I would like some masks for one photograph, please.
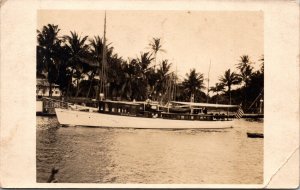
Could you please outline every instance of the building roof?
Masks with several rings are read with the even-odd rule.
[[[50,86],[48,81],[46,80],[48,79],[43,79],[37,78],[36,81],[36,85],[39,86],[44,86],[49,87]],[[54,84],[52,84],[53,87],[57,87],[60,85]]]

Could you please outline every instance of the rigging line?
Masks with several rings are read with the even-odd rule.
[[[100,82],[100,61],[98,61],[98,73],[99,79],[97,85],[97,90],[96,99],[99,100],[100,88],[101,83]]]
[[[211,66],[211,59],[210,62],[208,74],[208,80],[207,78],[208,82],[207,93],[207,102],[208,104],[209,94],[209,79]]]
[[[169,97],[168,101],[171,101],[172,97],[172,87],[171,78],[169,83],[170,85],[169,93]]]
[[[259,94],[256,98],[252,103],[248,109],[249,111],[251,108],[260,96],[261,96],[264,89],[263,87],[261,91]]]
[[[177,62],[176,64],[176,68],[175,81],[175,95],[174,99],[176,102],[177,92]]]

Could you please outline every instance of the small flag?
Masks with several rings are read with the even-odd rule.
[[[235,117],[239,119],[243,117],[242,116],[244,115],[243,109],[241,107],[241,105],[240,105],[235,115]]]

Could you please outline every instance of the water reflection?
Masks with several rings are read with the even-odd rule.
[[[60,168],[59,174],[57,176],[59,182],[106,183],[232,183],[262,183],[263,169],[263,139],[248,139],[246,135],[246,131],[253,130],[262,132],[263,127],[263,123],[242,121],[237,128],[222,130],[199,130],[195,129],[183,130],[119,129],[78,127],[58,128],[58,124],[55,119],[45,122],[45,118],[38,118],[37,135],[37,182],[45,182],[49,175],[50,170],[54,165]]]

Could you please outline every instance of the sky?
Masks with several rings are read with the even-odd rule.
[[[255,62],[254,67],[258,69],[260,65],[259,60],[264,53],[263,12],[259,11],[115,11],[106,11],[107,21],[106,37],[108,41],[114,48],[114,52],[125,59],[132,58],[136,58],[142,52],[150,51],[149,44],[152,38],[161,38],[162,44],[162,48],[166,51],[158,53],[157,58],[157,63],[164,59],[168,59],[172,64],[172,71],[176,72],[180,79],[183,80],[186,74],[194,67],[196,71],[204,74],[204,78],[208,78],[209,66],[211,64],[209,77],[211,86],[218,82],[219,78],[228,68],[237,72],[236,65],[242,55],[248,55],[251,61]],[[92,38],[96,35],[103,36],[104,24],[104,11],[100,10],[38,10],[38,18],[37,29],[41,30],[44,25],[51,24],[59,25],[60,31],[59,36],[69,35],[71,31],[75,31],[82,36],[88,36]]]

